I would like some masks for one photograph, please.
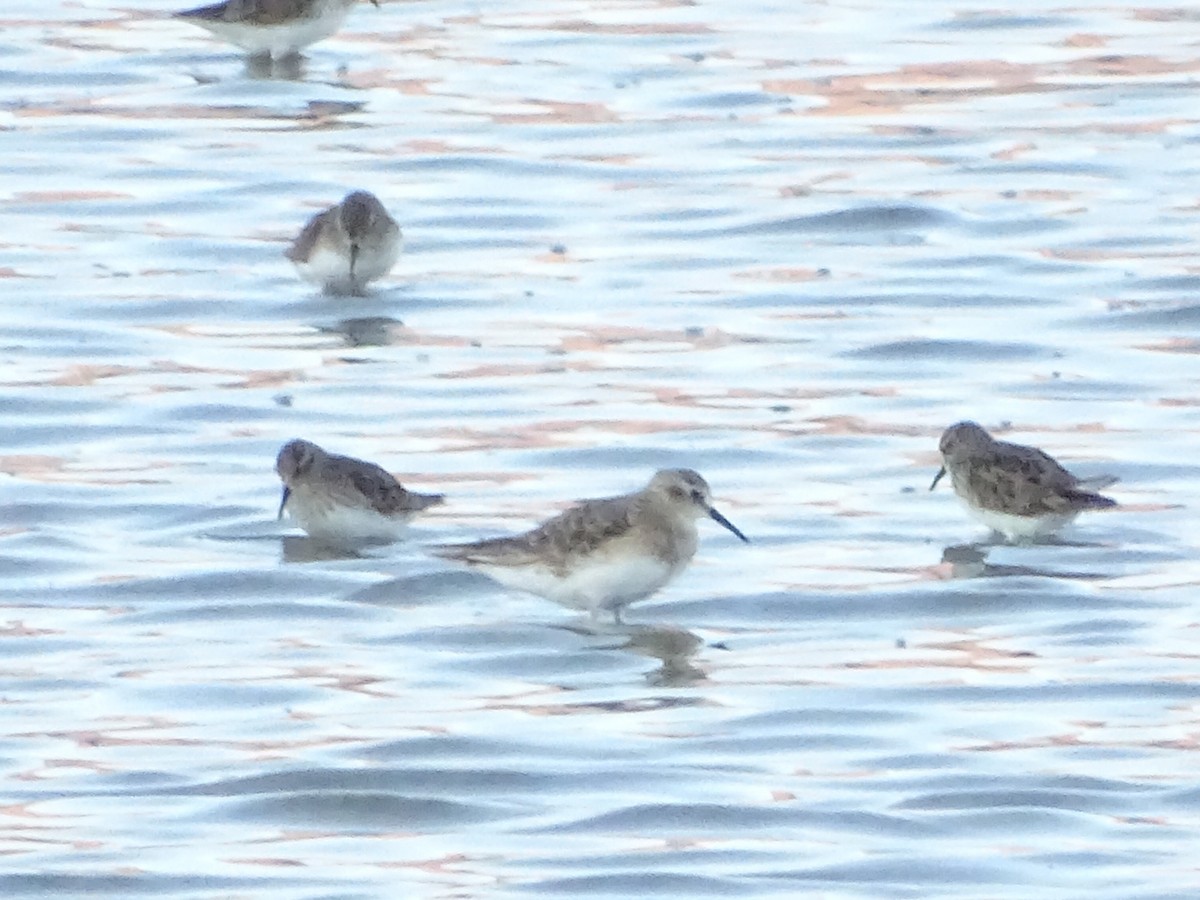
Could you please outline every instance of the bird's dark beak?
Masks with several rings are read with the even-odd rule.
[[[942,466],[934,478],[929,488],[930,491],[932,491],[947,471],[944,465]]]
[[[278,513],[277,520],[281,520],[283,516],[287,503],[291,493],[290,488],[285,485],[282,491],[282,495]]]
[[[749,539],[734,525],[714,508],[709,508],[709,516],[730,531],[745,543],[749,543]]]
[[[354,277],[356,264],[359,253],[359,247],[357,243],[351,243],[350,248],[350,256],[349,271],[352,280]]]
[[[377,8],[381,7],[380,6],[379,0],[370,0],[371,3]]]

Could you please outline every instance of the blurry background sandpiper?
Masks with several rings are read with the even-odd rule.
[[[329,453],[310,441],[295,439],[284,445],[277,456],[276,470],[284,485],[278,514],[281,519],[286,511],[312,538],[339,545],[390,542],[402,536],[409,521],[415,514],[444,500],[443,494],[423,494],[407,490],[389,473],[377,465],[351,457]]]
[[[402,230],[377,198],[370,192],[359,190],[350,193],[339,203],[312,217],[285,253],[305,279],[320,286],[327,294],[361,294],[368,283],[387,274],[400,256],[402,247]]]
[[[243,49],[251,56],[279,59],[296,56],[303,48],[333,34],[339,29],[356,0],[226,0],[226,2],[203,6],[175,13],[176,17],[206,29],[218,37]],[[369,0],[377,7],[379,0]]]

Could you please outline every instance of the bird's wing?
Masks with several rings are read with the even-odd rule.
[[[442,545],[432,549],[437,555],[467,563],[517,566],[540,562],[559,572],[564,572],[572,560],[588,556],[607,541],[625,534],[632,526],[632,505],[623,497],[585,502],[567,510],[528,532],[511,537],[490,539],[466,544]]]
[[[285,252],[285,256],[293,262],[303,263],[308,261],[327,217],[332,214],[334,210],[327,210],[313,216],[304,227],[293,242]]]
[[[605,543],[623,535],[632,528],[634,507],[629,497],[615,497],[584,502],[559,514],[523,536],[537,553],[555,567],[564,567],[570,559],[589,556]]]
[[[997,442],[996,446],[971,467],[969,478],[973,490],[984,506],[1023,516],[1032,516],[1067,513],[1091,506],[1109,506],[1113,502],[1080,488],[1078,479],[1050,456],[1039,449]]]
[[[237,23],[251,23],[263,25],[278,24],[291,21],[304,16],[311,4],[304,0],[226,0],[223,2],[195,8],[176,13],[179,17],[214,22]]]
[[[445,495],[422,494],[406,490],[390,473],[377,465],[356,461],[355,465],[347,471],[346,475],[355,492],[373,509],[383,515],[391,516],[401,513],[418,511],[442,501]]]

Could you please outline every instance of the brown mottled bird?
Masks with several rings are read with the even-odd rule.
[[[356,0],[226,0],[222,2],[175,13],[176,17],[206,29],[218,37],[244,49],[250,55],[279,59],[295,56],[303,48],[335,33],[340,27]],[[369,0],[377,7],[379,0]]]
[[[643,490],[625,495],[584,501],[532,530],[516,536],[432,548],[436,555],[478,568],[502,584],[548,598],[563,605],[596,615],[607,610],[620,623],[623,608],[656,592],[687,566],[698,547],[697,518],[708,516],[748,543],[748,539],[712,506],[710,487],[698,473],[689,469],[660,469]]]
[[[339,203],[312,217],[285,253],[305,279],[320,286],[327,294],[361,294],[368,283],[387,274],[400,256],[402,247],[401,229],[377,198],[369,192],[358,190],[350,193]]]
[[[297,439],[284,444],[277,457],[276,469],[283,483],[279,517],[286,511],[313,538],[336,544],[348,544],[393,541],[402,535],[409,520],[417,513],[444,500],[443,494],[422,494],[406,490],[391,474],[375,464],[350,457],[329,453],[311,442]]]
[[[931,491],[948,471],[954,490],[974,517],[1010,540],[1034,538],[1051,534],[1070,522],[1082,511],[1109,508],[1117,505],[1115,501],[1093,491],[1114,483],[1118,479],[1107,475],[1080,480],[1041,449],[997,440],[975,422],[965,421],[948,427],[941,437],[939,447],[944,463],[930,486]]]

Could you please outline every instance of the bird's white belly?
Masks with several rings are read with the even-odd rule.
[[[594,612],[601,610],[617,610],[652,594],[667,584],[678,570],[655,556],[623,556],[579,561],[566,575],[560,576],[547,566],[537,563],[514,566],[483,565],[479,567],[501,584],[536,594],[573,609]]]
[[[347,292],[353,289],[351,282],[348,249],[340,249],[318,244],[311,251],[307,260],[294,263],[301,276],[311,283],[316,284],[330,291]]]
[[[285,512],[301,526],[308,535],[316,539],[339,544],[347,544],[395,541],[407,531],[407,516],[385,516],[372,509],[312,500],[305,497],[301,491],[292,491]]]
[[[402,241],[398,237],[373,247],[361,246],[355,266],[353,280],[350,269],[349,246],[332,247],[322,243],[314,246],[307,261],[296,263],[297,270],[309,282],[322,286],[325,290],[338,293],[349,293],[359,290],[367,284],[387,274],[398,260],[402,249]]]
[[[226,41],[242,48],[252,55],[267,54],[277,58],[294,54],[305,47],[335,33],[340,27],[349,12],[349,6],[331,6],[320,15],[301,18],[291,22],[269,25],[214,21],[195,21],[200,25]]]
[[[361,286],[382,277],[389,272],[398,260],[401,250],[401,242],[397,239],[386,243],[376,248],[361,248],[355,267],[355,275],[357,282]]]
[[[968,505],[968,509],[974,518],[993,530],[1002,534],[1009,539],[1035,538],[1052,534],[1071,522],[1078,513],[1049,514],[1038,516],[1021,516]]]

